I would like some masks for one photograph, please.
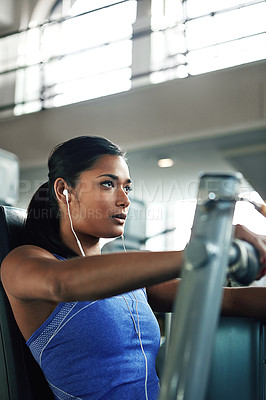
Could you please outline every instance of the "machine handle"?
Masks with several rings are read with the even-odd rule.
[[[227,271],[227,277],[230,278],[231,277],[239,283],[245,285],[249,285],[255,279],[258,274],[260,267],[259,255],[255,247],[248,242],[238,239],[234,239],[230,248],[229,253],[229,265]]]

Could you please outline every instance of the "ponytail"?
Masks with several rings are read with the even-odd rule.
[[[67,258],[78,256],[73,251],[63,244],[60,235],[60,217],[58,204],[51,195],[50,186],[48,182],[44,182],[37,190],[33,196],[28,207],[27,216],[25,223],[25,236],[23,242],[25,244],[35,245],[45,249],[50,252],[58,254]]]

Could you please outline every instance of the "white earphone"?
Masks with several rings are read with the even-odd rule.
[[[67,202],[68,200],[68,191],[69,190],[65,189],[64,188],[63,193],[65,195]]]
[[[65,189],[63,190],[63,194],[66,198],[68,214],[70,222],[71,229],[73,233],[79,248],[82,256],[85,257],[85,253],[82,247],[81,243],[78,238],[74,230],[73,225],[72,219],[71,217],[69,204],[68,191],[69,190]]]

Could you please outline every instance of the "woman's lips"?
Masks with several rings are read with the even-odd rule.
[[[116,214],[112,216],[112,219],[119,223],[120,224],[124,224],[126,219],[126,214],[120,213],[121,214]]]

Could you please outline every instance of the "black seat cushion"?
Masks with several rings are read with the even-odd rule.
[[[1,282],[0,283],[0,400],[49,400],[54,398],[41,370],[31,354],[17,326],[7,297]],[[10,251],[21,244],[23,232],[24,219],[26,214],[24,210],[6,206],[0,206],[0,264]]]

